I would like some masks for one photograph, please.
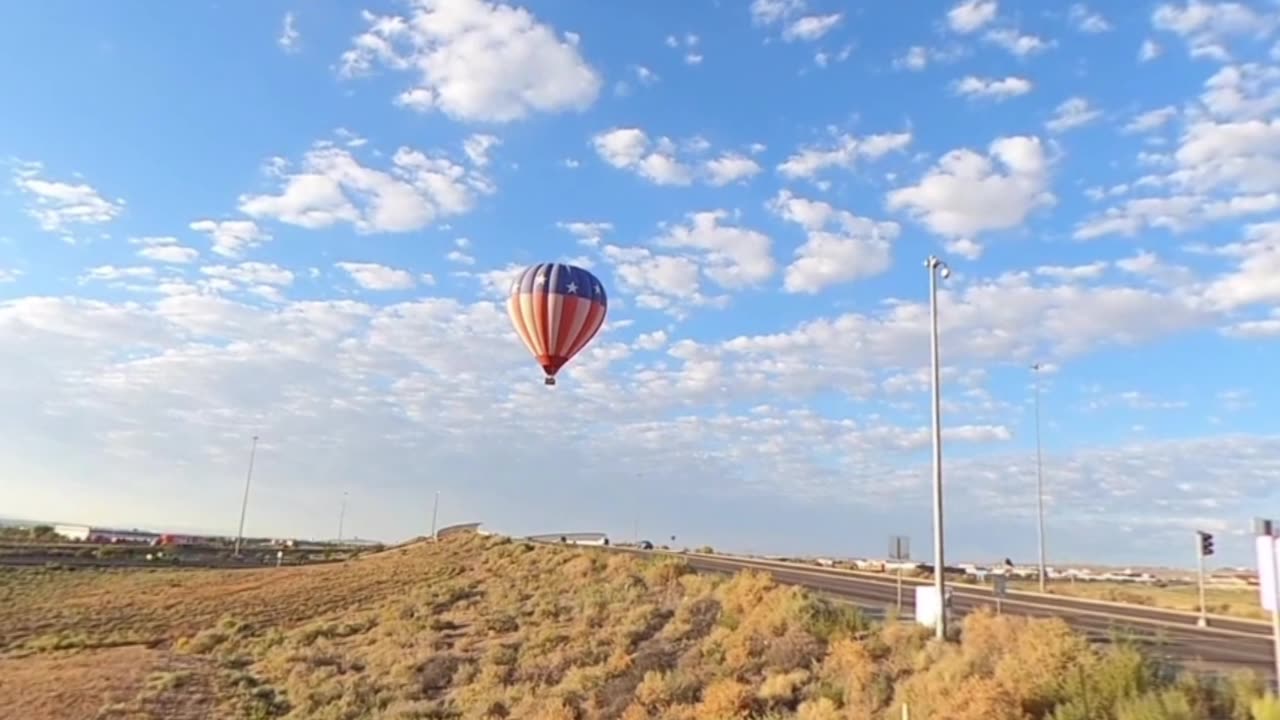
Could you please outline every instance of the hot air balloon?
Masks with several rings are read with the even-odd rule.
[[[543,263],[527,267],[513,280],[507,304],[508,312],[516,332],[545,372],[545,385],[556,385],[555,374],[589,343],[602,325],[607,311],[607,297],[603,284],[589,271],[572,265],[557,263]]]

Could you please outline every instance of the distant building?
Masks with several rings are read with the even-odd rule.
[[[606,533],[586,532],[578,532],[574,533],[559,533],[532,535],[526,539],[539,542],[605,546],[609,545],[609,540]]]
[[[92,528],[86,525],[54,525],[54,533],[66,539],[74,541],[88,541]]]
[[[130,543],[151,544],[159,540],[161,534],[139,530],[123,530],[82,525],[61,524],[54,526],[54,533],[71,541],[101,543]]]

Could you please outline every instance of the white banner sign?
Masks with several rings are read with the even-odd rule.
[[[1276,558],[1277,550],[1280,546],[1280,539],[1266,536],[1256,536],[1256,550],[1258,566],[1260,598],[1262,607],[1267,610],[1274,612],[1277,606],[1276,589]]]

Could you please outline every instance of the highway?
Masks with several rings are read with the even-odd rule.
[[[1117,636],[1140,642],[1153,654],[1191,666],[1214,670],[1247,667],[1273,676],[1274,672],[1270,626],[1264,622],[1212,617],[1208,628],[1196,627],[1196,615],[1141,606],[1011,591],[1001,601],[1002,613],[1036,617],[1058,617],[1091,639],[1104,642]],[[801,586],[878,611],[895,605],[897,594],[894,575],[866,574],[764,560],[695,554],[680,554],[696,571],[733,573],[748,568],[768,572],[780,582]],[[950,583],[953,593],[953,611],[959,616],[983,606],[995,607],[995,596],[990,588]],[[903,615],[910,616],[914,611],[914,588],[923,581],[908,579],[903,582]]]

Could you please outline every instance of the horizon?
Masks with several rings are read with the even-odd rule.
[[[0,95],[14,109],[0,123],[0,491],[8,511],[26,516],[109,517],[142,527],[236,527],[254,437],[258,437],[245,535],[335,536],[345,494],[345,535],[416,536],[430,527],[435,492],[442,519],[480,517],[514,535],[572,526],[681,544],[813,555],[881,553],[890,535],[910,535],[920,557],[932,554],[928,256],[940,256],[952,270],[938,291],[947,558],[1035,557],[1037,448],[1042,447],[1047,565],[1069,557],[1097,563],[1179,567],[1195,562],[1194,530],[1217,535],[1215,562],[1251,566],[1253,516],[1280,516],[1280,386],[1272,381],[1280,325],[1280,7],[1194,0],[1046,5],[1028,0],[925,0],[914,13],[821,0],[622,6],[542,0],[369,0],[360,4],[179,3],[126,14],[106,5],[50,0],[0,8]],[[528,265],[568,262],[598,277],[609,304],[601,330],[548,385],[506,311],[513,281]]]

